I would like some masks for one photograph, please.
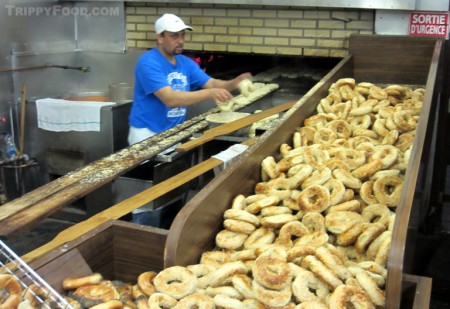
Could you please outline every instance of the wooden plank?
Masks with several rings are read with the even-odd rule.
[[[137,277],[145,271],[159,271],[163,269],[164,246],[167,235],[167,230],[154,227],[141,225],[119,220],[109,220],[60,247],[45,254],[27,264],[34,270],[47,282],[51,282],[53,287],[58,291],[62,291],[62,281],[67,277],[75,276],[79,274],[89,274],[93,272],[100,272],[106,280],[118,280],[124,282],[135,282]],[[74,269],[71,258],[80,259],[86,263],[83,270]],[[74,264],[79,264],[77,260]]]
[[[233,132],[250,125],[256,122],[265,118],[273,115],[287,110],[291,108],[298,101],[291,101],[286,103],[278,105],[272,108],[267,109],[261,112],[253,114],[225,124],[215,127],[204,132],[202,136],[198,137],[177,147],[176,146],[176,151],[186,151],[191,150],[219,136],[225,135]]]
[[[377,36],[375,40],[373,35],[354,35],[349,37],[349,52],[354,58],[354,73],[353,75],[356,80],[362,80],[375,83],[392,83],[392,81],[403,84],[416,84],[425,85],[427,79],[427,75],[422,73],[427,72],[430,66],[430,58],[433,52],[436,39],[434,38],[383,35]]]
[[[428,309],[430,306],[432,286],[432,278],[405,274],[404,281],[415,285],[415,291],[411,309]]]
[[[399,300],[401,293],[405,262],[405,249],[409,228],[409,221],[413,204],[414,192],[416,187],[428,125],[429,115],[430,115],[441,49],[442,47],[442,41],[435,41],[434,47],[434,51],[428,56],[430,64],[427,70],[423,72],[427,76],[426,89],[419,121],[416,131],[414,142],[404,180],[402,192],[399,204],[396,210],[396,216],[394,226],[392,233],[392,241],[388,264],[389,273],[386,282],[386,308],[399,308]]]
[[[210,158],[195,166],[153,186],[97,214],[86,220],[68,228],[60,233],[50,242],[42,246],[23,256],[24,261],[29,262],[82,235],[88,231],[105,222],[112,219],[118,219],[138,208],[146,204],[178,187],[220,165],[223,162],[214,158]]]
[[[137,225],[133,223],[118,221],[122,224],[113,224],[114,236],[113,240],[114,248],[114,259],[113,263],[114,269],[114,279],[129,282],[135,281],[139,274],[149,270],[158,271],[163,270],[164,251],[164,247],[167,234],[167,230],[145,226]],[[130,224],[135,227],[130,228]]]
[[[193,134],[205,128],[207,124],[203,117],[196,117],[176,127],[112,154],[65,175],[18,198],[3,205],[0,209],[0,224],[2,224],[2,220],[20,211],[36,204],[41,201],[50,199],[56,193],[70,186],[76,184],[81,189],[74,198],[79,198],[108,182],[142,162],[156,155],[163,150],[179,142],[188,138]],[[211,110],[211,112],[217,112],[217,110]]]
[[[140,163],[156,155],[161,151],[161,147],[152,145],[148,139],[145,144],[133,145],[126,149],[94,163],[74,173],[70,173],[62,177],[63,179],[37,189],[24,196],[2,206],[0,210],[0,236],[5,237],[9,237],[28,228],[36,223],[91,192],[103,185],[111,181]],[[186,139],[194,133],[191,131],[185,130],[176,135],[170,136],[160,142],[168,147],[181,141]],[[200,123],[192,126],[193,130],[198,130],[204,125]],[[143,145],[147,145],[146,149]]]
[[[61,282],[66,278],[68,273],[73,277],[79,277],[86,276],[93,273],[86,261],[76,248],[69,251],[65,254],[56,258],[57,259],[52,260],[52,263],[48,263],[42,266],[37,273],[41,276],[45,274],[46,276],[46,282],[56,290],[60,293],[62,291],[61,286]],[[65,271],[61,271],[62,268]]]

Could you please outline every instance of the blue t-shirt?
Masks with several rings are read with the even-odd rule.
[[[137,128],[147,128],[157,133],[159,133],[171,128],[181,123],[185,120],[187,109],[186,107],[169,108],[153,94],[154,92],[164,87],[169,86],[175,91],[195,91],[202,87],[210,78],[195,62],[186,56],[182,55],[176,55],[176,66],[171,63],[160,53],[158,49],[154,48],[141,56],[137,62],[135,70],[135,85],[133,102],[129,118],[130,125]]]

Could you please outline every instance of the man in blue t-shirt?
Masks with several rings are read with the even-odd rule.
[[[187,25],[177,16],[173,14],[164,14],[155,23],[155,27],[157,47],[143,54],[137,62],[135,72],[135,87],[132,107],[129,119],[130,127],[128,139],[129,143],[133,144],[178,125],[186,119],[187,106],[199,103],[208,99],[212,99],[218,104],[224,103],[233,97],[230,91],[237,88],[240,82],[251,77],[251,73],[244,73],[231,80],[223,80],[212,78],[201,69],[193,60],[181,54],[185,40],[185,31],[194,29]]]

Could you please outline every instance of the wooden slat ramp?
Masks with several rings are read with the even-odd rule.
[[[77,238],[101,224],[112,219],[118,219],[136,209],[181,186],[212,169],[222,164],[221,160],[212,157],[186,170],[139,193],[75,225],[68,228],[57,235],[53,240],[42,246],[22,256],[22,258],[25,262],[29,263],[49,252]],[[256,142],[257,138],[253,138],[243,142],[243,144],[250,145]]]
[[[128,147],[67,174],[20,197],[0,206],[0,237],[7,238],[29,228],[34,224],[51,215],[111,181],[145,161],[155,156],[162,151],[189,138],[195,133],[204,129],[208,124],[204,118],[206,113],[199,117],[194,118],[174,128],[152,137],[134,145]]]

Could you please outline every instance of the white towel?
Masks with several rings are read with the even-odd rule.
[[[115,105],[115,102],[80,101],[74,101],[59,99],[46,98],[37,100],[36,99],[38,127],[45,130],[58,132],[75,131],[100,131],[101,112],[100,111],[103,106]]]
[[[234,161],[236,157],[237,157],[241,154],[248,149],[248,146],[243,144],[234,144],[227,149],[217,154],[212,156],[212,157],[220,160],[223,161],[223,167],[224,169]]]

